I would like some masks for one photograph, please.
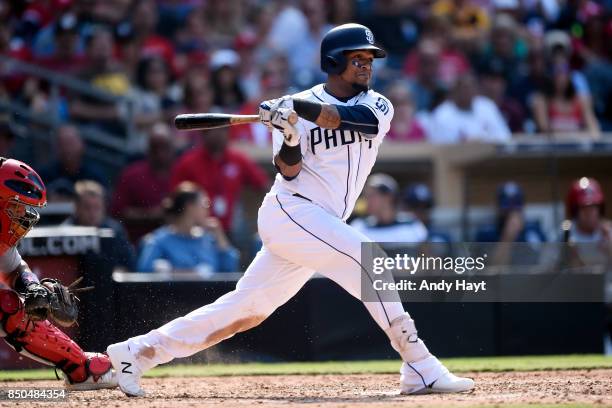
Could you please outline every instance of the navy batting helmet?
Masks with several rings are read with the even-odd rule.
[[[320,51],[321,69],[328,74],[340,74],[346,69],[347,63],[347,59],[343,52],[357,50],[373,50],[375,58],[383,58],[387,55],[383,49],[375,45],[374,37],[370,29],[363,25],[351,23],[338,26],[329,31],[323,38]]]

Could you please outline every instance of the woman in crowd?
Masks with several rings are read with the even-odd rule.
[[[534,117],[539,130],[543,132],[559,134],[574,134],[581,133],[593,138],[600,138],[600,130],[598,122],[594,114],[589,95],[579,95],[576,91],[575,86],[571,79],[571,72],[568,63],[559,61],[552,66],[552,75],[547,79],[541,92],[535,94],[533,98],[533,105]]]
[[[176,270],[194,270],[203,275],[208,275],[215,272],[238,272],[239,255],[237,250],[233,248],[228,240],[218,219],[209,215],[210,202],[206,194],[191,182],[182,182],[176,189],[162,204],[168,218],[168,222],[145,238],[138,262],[138,271],[145,272]]]

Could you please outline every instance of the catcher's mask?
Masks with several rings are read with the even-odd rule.
[[[15,246],[30,230],[38,221],[40,217],[36,208],[46,206],[46,188],[38,175],[32,168],[17,160],[12,159],[0,158],[0,254]]]

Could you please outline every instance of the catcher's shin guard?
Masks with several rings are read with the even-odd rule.
[[[31,321],[24,312],[23,303],[16,292],[10,289],[0,288],[0,334],[11,347],[21,354],[41,363],[54,366],[64,372],[71,383],[80,383],[88,380],[91,375],[95,381],[112,369],[110,361],[106,355],[91,353],[86,354],[78,345],[63,332],[48,321]]]

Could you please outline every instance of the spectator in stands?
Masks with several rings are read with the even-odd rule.
[[[184,54],[188,54],[207,50],[211,47],[209,33],[209,28],[206,24],[206,18],[205,9],[202,7],[194,7],[188,14],[182,27],[179,27],[175,33],[174,38],[177,53]]]
[[[97,25],[86,39],[87,48],[86,53],[86,67],[80,74],[80,78],[103,91],[116,96],[126,96],[130,90],[129,78],[121,64],[114,59],[113,54],[114,43],[112,33],[107,29]],[[123,121],[127,112],[127,106],[123,104],[118,104],[112,101],[102,100],[87,95],[76,95],[70,106],[70,114],[73,119],[83,122],[96,125],[110,132],[123,135],[125,128]]]
[[[432,15],[443,17],[450,21],[452,25],[451,35],[454,42],[459,43],[465,51],[475,51],[485,38],[490,25],[489,13],[474,0],[437,0],[432,7]]]
[[[154,56],[144,58],[139,62],[136,75],[137,85],[132,97],[134,118],[136,125],[140,131],[137,140],[135,140],[133,145],[128,147],[128,151],[141,153],[147,144],[147,137],[152,125],[160,121],[169,121],[177,114],[178,96],[179,88],[172,85],[172,76],[170,69],[161,57]]]
[[[155,0],[136,0],[131,13],[131,20],[137,44],[140,51],[140,57],[149,57],[156,56],[162,58],[174,73],[174,56],[175,52],[173,43],[166,38],[157,34],[156,31],[159,20],[158,6]]]
[[[255,163],[241,152],[228,147],[228,128],[222,128],[201,132],[201,144],[187,152],[181,157],[172,169],[171,184],[172,189],[185,180],[193,182],[205,191],[211,200],[212,215],[220,219],[226,232],[230,230],[236,204],[245,185],[250,186],[260,191],[265,190],[269,184],[268,178],[260,166]]]
[[[430,188],[425,183],[415,183],[410,185],[404,190],[402,199],[404,209],[414,215],[427,229],[427,242],[436,243],[441,243],[450,244],[451,238],[449,234],[435,225],[432,217],[432,213],[434,205],[434,198]]]
[[[64,199],[71,199],[74,195],[74,185],[77,181],[84,180],[93,180],[104,186],[108,186],[109,182],[103,172],[91,161],[85,159],[85,144],[81,137],[79,129],[75,125],[66,124],[61,126],[56,130],[55,139],[56,158],[42,168],[39,173],[46,183],[49,196],[49,201],[60,201]]]
[[[240,61],[239,56],[236,52],[230,49],[223,49],[212,54],[210,62],[210,69],[212,73],[211,79],[214,92],[214,105],[226,111],[237,111],[245,101],[245,97],[239,82],[238,69]]]
[[[261,70],[262,63],[257,59],[257,47],[260,39],[252,28],[247,28],[240,33],[234,40],[233,48],[238,53],[240,62],[239,65],[239,78],[241,89],[243,89],[246,100],[258,99],[261,94],[262,90],[260,82]]]
[[[178,109],[181,112],[191,113],[204,112],[211,112],[218,109],[213,106],[214,98],[214,91],[208,77],[202,74],[209,73],[206,66],[206,71],[202,72],[201,68],[194,68],[188,71],[182,80],[182,91],[183,95],[182,102],[182,107]],[[182,151],[199,143],[200,139],[200,135],[196,132],[177,132],[175,136],[177,143],[177,150]]]
[[[524,125],[527,118],[524,110],[519,101],[508,95],[507,91],[508,83],[503,61],[497,58],[493,58],[486,61],[480,69],[480,85],[483,96],[490,98],[497,106],[504,118],[510,129],[513,133],[524,132]]]
[[[257,111],[260,101],[278,98],[289,93],[289,78],[286,58],[281,54],[273,57],[265,63],[262,69],[260,81],[262,93],[255,98],[247,101],[237,113],[250,115]],[[271,134],[267,127],[259,123],[254,123],[230,127],[230,138],[232,142],[236,141],[255,144],[261,146],[269,146],[271,143]]]
[[[568,74],[577,94],[583,97],[587,96],[590,97],[590,90],[588,82],[584,74],[574,66],[574,50],[572,44],[572,40],[568,33],[560,30],[550,30],[544,35],[543,42],[544,47],[543,51],[548,63],[548,68],[560,65],[566,65],[570,67]],[[550,69],[545,77],[550,78]]]
[[[542,48],[534,45],[529,51],[527,58],[526,71],[518,75],[515,83],[509,86],[508,93],[509,96],[518,100],[524,109],[532,104],[534,94],[544,88],[548,76],[546,59]]]
[[[488,40],[488,43],[480,59],[480,65],[487,65],[490,61],[495,60],[500,70],[499,74],[503,75],[504,79],[510,83],[514,83],[523,69],[522,65],[527,53],[527,45],[522,40],[519,35],[519,29],[516,22],[513,17],[507,14],[498,14],[495,18]]]
[[[391,127],[386,137],[391,140],[402,142],[411,142],[424,141],[426,137],[424,128],[415,116],[415,108],[410,91],[408,82],[399,80],[394,82],[389,85],[385,94],[392,103],[395,112]]]
[[[403,71],[408,75],[417,113],[418,112],[424,111],[430,112],[440,104],[446,94],[447,89],[440,75],[431,73],[438,73],[441,61],[441,50],[439,44],[435,41],[428,39],[423,39],[419,43],[415,52],[415,64],[414,73],[409,73],[406,71],[412,72],[413,68],[410,68],[410,54]]]
[[[75,183],[75,213],[66,219],[62,224],[67,225],[82,226],[112,229],[113,235],[108,247],[103,247],[104,252],[103,254],[106,259],[110,259],[115,266],[120,266],[130,271],[135,267],[135,253],[133,248],[127,238],[127,234],[121,224],[114,219],[107,216],[106,211],[106,204],[105,191],[104,187],[95,181],[87,180],[83,180]]]
[[[163,206],[169,222],[155,231],[144,239],[142,250],[139,257],[137,270],[141,272],[165,271],[169,267],[174,270],[193,270],[203,275],[208,275],[215,272],[238,272],[239,254],[231,245],[224,232],[219,219],[209,215],[210,202],[207,196],[195,184],[188,182],[182,182],[164,202]]]
[[[84,68],[85,59],[80,49],[80,41],[77,16],[72,13],[66,13],[59,18],[54,24],[54,52],[50,55],[37,59],[37,63],[45,67],[67,75],[76,75]]]
[[[416,49],[408,54],[404,62],[403,70],[405,74],[411,77],[422,76],[422,80],[442,87],[446,89],[450,88],[460,76],[470,71],[470,64],[462,51],[456,48],[451,39],[451,29],[448,19],[432,16],[423,23],[423,32]],[[422,107],[418,109],[432,109],[433,106]]]
[[[503,265],[514,262],[518,262],[523,264],[531,262],[538,257],[539,244],[546,242],[546,237],[538,221],[530,221],[525,219],[524,210],[524,192],[517,183],[509,181],[499,187],[497,193],[497,206],[496,223],[480,227],[476,234],[476,242],[499,243],[490,257],[492,264]],[[513,243],[527,243],[529,246],[514,246]]]
[[[322,38],[332,27],[327,21],[327,12],[324,0],[301,0],[300,4],[302,12],[306,18],[308,29],[306,35],[301,41],[299,47],[295,47],[289,50],[288,56],[293,78],[292,82],[296,87],[301,89],[309,87],[319,83],[324,82],[325,77],[321,71],[320,66],[320,46]]]
[[[477,95],[476,78],[471,74],[466,74],[458,79],[448,99],[433,111],[429,125],[427,126],[428,138],[432,143],[457,143],[469,141],[496,142],[504,142],[510,139],[511,133],[501,113],[493,101],[486,97]]]
[[[592,178],[582,177],[572,183],[566,198],[566,220],[562,226],[562,241],[575,244],[574,249],[571,253],[570,265],[578,266],[609,261],[612,257],[612,222],[604,218],[605,210],[605,198],[599,182]]]
[[[594,114],[590,97],[586,95],[579,95],[571,78],[570,66],[565,61],[554,64],[552,68],[551,77],[547,78],[544,89],[533,97],[533,113],[538,129],[542,132],[560,134],[581,134],[595,139],[601,136],[598,122]]]
[[[112,214],[124,222],[133,242],[156,227],[160,225],[163,219],[162,201],[170,192],[170,172],[175,160],[176,148],[170,128],[164,123],[158,122],[151,129],[148,139],[148,150],[146,159],[135,162],[123,169],[115,186],[111,209]]]
[[[208,35],[210,42],[219,48],[224,48],[231,47],[233,41],[235,37],[245,25],[245,14],[247,10],[245,3],[238,0],[226,0],[222,1],[213,1],[205,2],[206,6],[204,15],[206,19],[205,23],[209,30]]]
[[[417,40],[421,29],[420,21],[414,12],[416,2],[377,0],[371,1],[372,8],[363,17],[363,23],[373,31],[376,39],[380,42],[387,52],[387,57],[389,60],[385,63],[396,69],[400,67],[403,58],[409,50],[413,47]]]
[[[138,66],[141,58],[140,55],[141,54],[138,42],[132,24],[128,21],[124,21],[114,27],[114,33],[117,57],[126,73],[132,83],[136,82]]]
[[[390,175],[379,173],[369,176],[363,193],[367,204],[367,216],[363,218],[356,218],[351,225],[375,242],[394,242],[421,243],[427,239],[427,228],[414,216],[399,212],[399,189],[397,183]]]

